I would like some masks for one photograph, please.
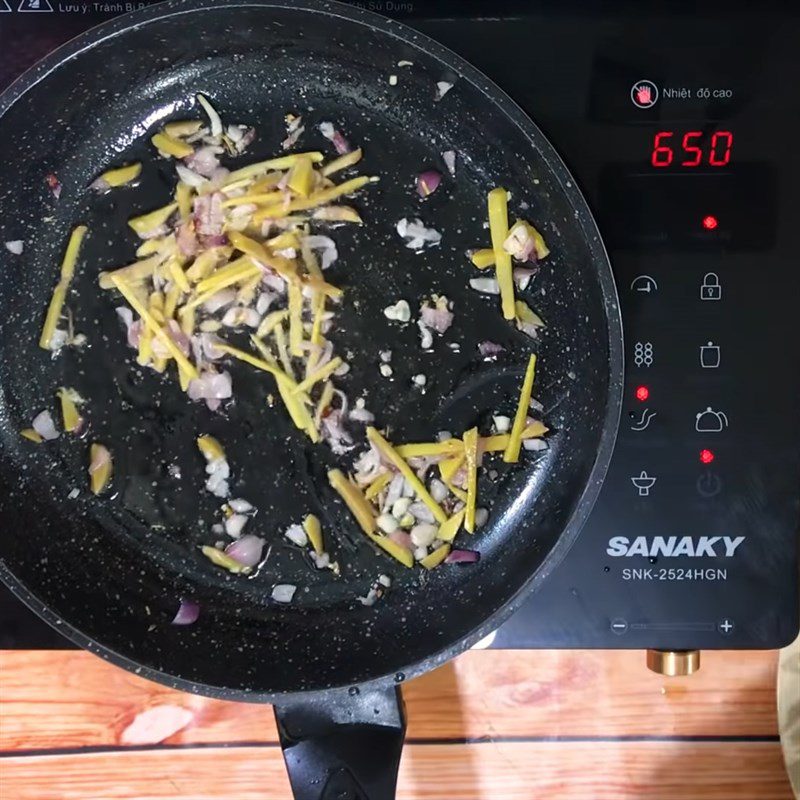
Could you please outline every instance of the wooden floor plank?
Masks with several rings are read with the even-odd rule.
[[[500,737],[617,736],[768,736],[777,733],[774,686],[777,656],[774,652],[704,653],[702,670],[691,678],[666,679],[647,672],[642,652],[608,651],[474,651],[405,687],[410,739],[471,739],[488,735]],[[118,745],[122,732],[140,711],[162,704],[178,704],[195,714],[191,725],[167,740],[172,743],[275,742],[277,736],[270,708],[263,706],[215,701],[166,689],[115,667],[87,653],[76,651],[0,651],[0,751]]]
[[[781,755],[778,743],[493,743],[466,745],[410,745],[404,752],[397,800],[607,800],[792,800],[788,782],[781,768]],[[21,800],[190,800],[281,800],[290,796],[280,752],[277,748],[208,748],[165,751],[100,753],[65,756],[10,757],[0,761],[0,777],[5,797]]]

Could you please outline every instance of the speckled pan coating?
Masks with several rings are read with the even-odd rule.
[[[20,597],[80,645],[150,678],[191,691],[263,702],[290,693],[412,677],[452,657],[499,624],[563,557],[592,507],[610,458],[618,422],[622,374],[621,325],[609,262],[587,206],[560,159],[535,125],[496,86],[451,52],[403,25],[339,4],[175,0],[115,20],[78,38],[35,67],[0,97],[0,131],[6,156],[0,163],[0,237],[26,241],[23,256],[0,255],[3,285],[0,310],[2,460],[0,464],[1,576]],[[382,176],[355,201],[368,224],[335,231],[341,257],[331,270],[331,281],[348,288],[335,338],[338,352],[354,351],[353,368],[342,384],[352,399],[360,394],[397,441],[427,438],[442,428],[460,431],[499,408],[511,411],[531,341],[502,322],[496,303],[471,292],[465,248],[486,245],[485,191],[498,183],[510,188],[512,212],[527,201],[526,216],[542,227],[553,254],[524,296],[549,324],[537,347],[540,357],[535,393],[548,409],[551,448],[481,487],[482,502],[491,501],[491,521],[473,540],[484,556],[478,566],[442,568],[429,575],[402,569],[367,545],[324,481],[324,470],[337,461],[325,446],[312,446],[292,429],[283,411],[264,407],[271,379],[234,365],[236,403],[223,415],[187,402],[172,379],[135,369],[110,297],[95,290],[98,271],[130,260],[136,243],[123,229],[126,217],[166,201],[172,184],[170,165],[153,160],[141,138],[167,119],[197,114],[192,98],[200,90],[213,99],[227,121],[255,124],[260,135],[248,158],[264,157],[278,150],[285,111],[306,112],[309,123],[330,119],[366,152],[361,171]],[[233,470],[234,495],[246,497],[261,510],[250,528],[273,543],[267,563],[252,577],[231,576],[207,563],[194,545],[212,542],[217,503],[202,488],[202,465],[193,443],[200,431],[224,441]],[[105,442],[115,454],[114,498],[93,499],[86,491],[87,442],[66,439],[35,447],[17,435],[65,383],[90,398],[91,440]],[[69,303],[90,346],[51,359],[35,345],[68,230],[81,220],[91,227]],[[416,311],[420,296],[441,292],[455,302],[456,323],[428,354],[420,353],[416,326],[386,322],[381,309],[404,296]],[[320,515],[332,555],[344,565],[342,579],[312,569],[300,551],[281,541],[279,531],[309,511]],[[83,189],[107,165],[145,158],[141,187],[96,198]],[[418,217],[443,232],[443,244],[418,256],[403,247],[393,225],[401,216]],[[444,168],[440,154],[449,148],[458,152],[458,174],[423,203],[412,188],[421,168]],[[353,602],[382,571],[393,575],[394,590],[372,609]],[[179,596],[191,596],[203,607],[199,622],[187,628],[170,627]],[[475,344],[485,339],[503,342],[510,354],[494,364],[479,363]],[[301,585],[292,606],[277,607],[268,597],[275,581]],[[391,381],[378,375],[379,350],[393,349]],[[43,182],[46,173],[55,171],[65,188],[56,203]],[[330,148],[315,129],[307,131],[301,146]],[[433,102],[438,80],[456,84],[441,102]],[[427,374],[426,392],[410,389],[411,375]],[[169,465],[180,466],[181,480],[170,478]]]

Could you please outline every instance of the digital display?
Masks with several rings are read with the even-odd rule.
[[[683,131],[675,130],[661,130],[654,133],[650,156],[650,164],[656,168],[720,168],[730,165],[734,139],[732,131],[721,130],[710,133],[698,130]]]

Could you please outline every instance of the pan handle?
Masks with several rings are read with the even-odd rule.
[[[356,690],[335,690],[312,700],[294,700],[274,708],[282,748],[295,800],[394,800],[396,792],[397,775],[406,728],[405,710],[399,687]]]

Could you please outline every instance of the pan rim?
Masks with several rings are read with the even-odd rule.
[[[553,145],[526,112],[499,86],[455,52],[409,26],[370,11],[331,0],[169,0],[121,16],[90,29],[62,45],[16,79],[0,96],[0,120],[19,99],[45,78],[82,53],[130,30],[180,15],[212,10],[254,7],[303,11],[342,19],[369,27],[427,53],[479,91],[506,117],[535,148],[576,212],[576,221],[583,234],[592,263],[596,269],[607,321],[609,384],[602,429],[596,455],[584,487],[559,538],[539,566],[519,588],[511,599],[475,627],[469,634],[406,666],[356,683],[363,689],[379,689],[424,674],[460,654],[499,627],[530,596],[563,560],[580,533],[596,501],[606,475],[616,440],[622,406],[624,367],[623,332],[618,295],[608,255],[595,219],[580,189]],[[173,688],[215,698],[282,704],[301,698],[308,702],[354,684],[350,682],[326,688],[300,689],[283,692],[259,692],[195,682],[143,664],[94,640],[57,615],[17,578],[6,562],[0,559],[0,579],[29,608],[73,643],[128,671]]]

